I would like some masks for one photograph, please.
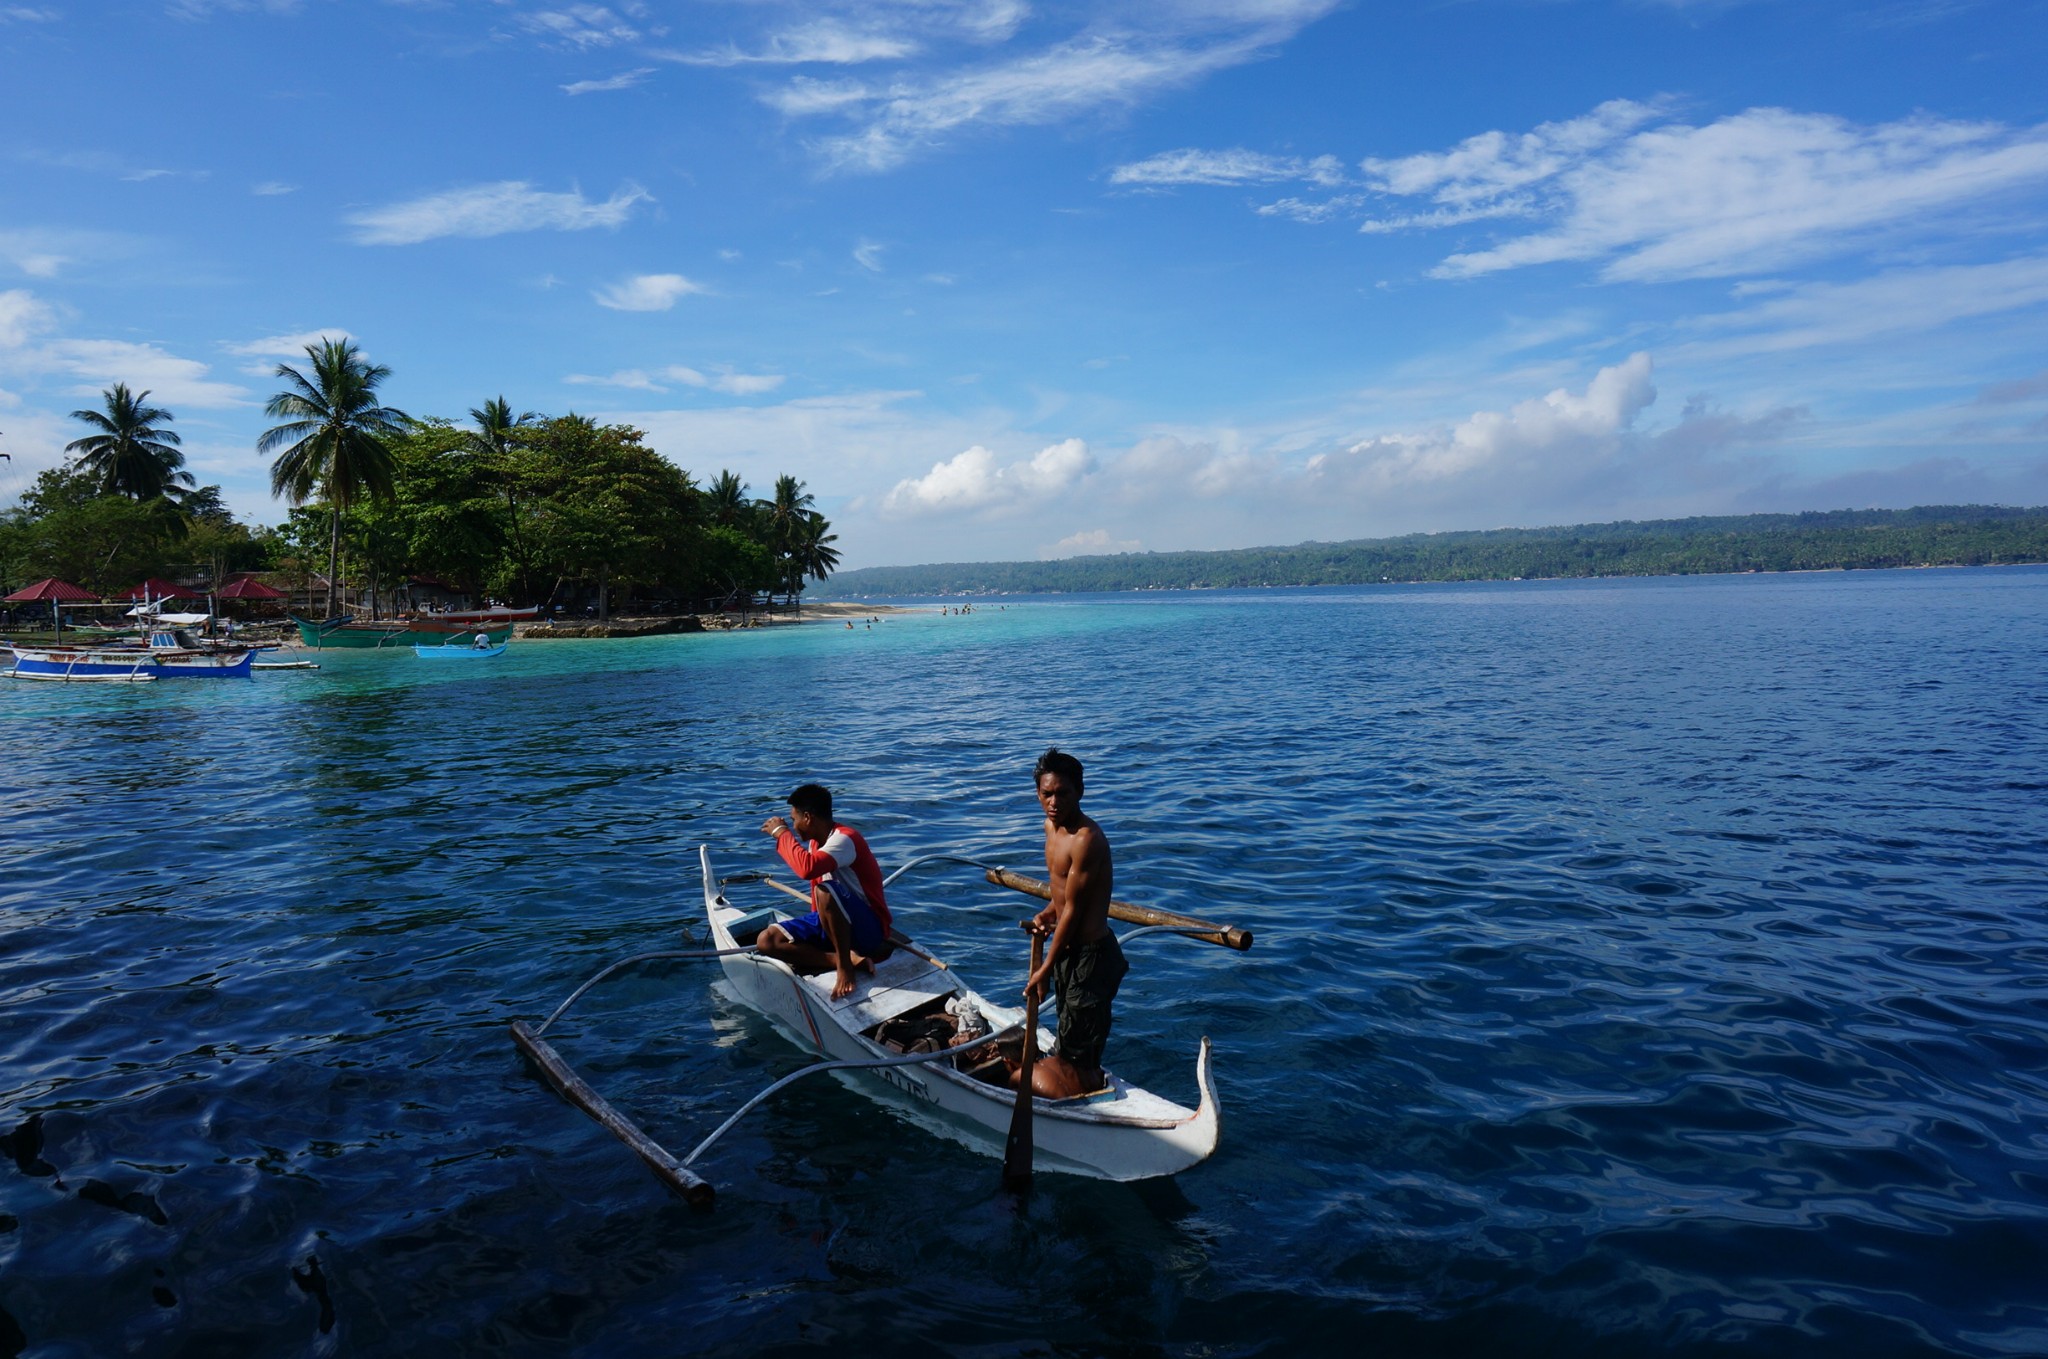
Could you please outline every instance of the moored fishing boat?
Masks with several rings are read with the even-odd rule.
[[[318,649],[400,649],[417,644],[444,642],[454,636],[485,631],[494,645],[505,642],[511,636],[513,625],[509,622],[479,626],[475,624],[450,622],[440,618],[404,618],[372,622],[335,619],[318,622],[290,614],[291,621],[297,626],[304,645]]]
[[[10,674],[15,678],[52,681],[196,678],[239,678],[248,677],[257,649],[220,650],[208,648],[159,647],[137,648],[95,647],[29,647],[13,645],[15,664]]]
[[[473,628],[478,623],[494,625],[507,623],[530,622],[538,619],[541,610],[538,606],[522,608],[506,606],[492,606],[484,609],[441,611],[431,615],[434,620],[466,624]]]
[[[496,656],[506,651],[509,643],[501,642],[485,646],[477,646],[473,640],[474,636],[487,634],[464,633],[455,635],[443,643],[430,645],[415,643],[412,650],[422,659],[446,659],[462,657],[481,658]]]

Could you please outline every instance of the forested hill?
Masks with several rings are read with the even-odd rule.
[[[2048,562],[2048,507],[1932,506],[1909,509],[1767,514],[1407,535],[1393,538],[1221,551],[1122,554],[1037,562],[956,563],[850,570],[812,587],[811,597],[1107,591],[1156,588],[1244,588],[1392,582],[1595,577]]]

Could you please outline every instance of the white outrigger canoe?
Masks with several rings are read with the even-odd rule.
[[[997,1031],[1022,1023],[1022,1009],[994,1003],[967,986],[944,962],[900,946],[844,999],[832,1000],[833,973],[800,976],[782,962],[751,951],[724,954],[719,960],[733,991],[799,1045],[829,1059],[860,1061],[900,1056],[876,1037],[876,1030],[890,1019],[945,1016],[947,1000],[969,998]],[[1192,1110],[1105,1072],[1105,1090],[1073,1100],[1033,1099],[1034,1150],[1042,1168],[1125,1182],[1179,1173],[1206,1159],[1218,1145],[1219,1109],[1210,1068],[1210,1042],[1204,1037],[1194,1065],[1199,1105]],[[989,1135],[999,1155],[1018,1099],[1015,1090],[961,1071],[962,1058],[952,1057],[919,1064],[863,1069],[854,1079],[885,1084],[873,1092],[893,1107],[902,1096]],[[715,947],[722,951],[749,945],[762,927],[789,916],[773,906],[749,911],[725,897],[706,850],[700,850],[705,910]],[[1040,1029],[1040,1050],[1052,1051],[1052,1036]]]
[[[760,878],[753,874],[720,883],[707,848],[699,848],[710,949],[644,954],[614,964],[573,994],[537,1030],[522,1020],[512,1023],[513,1039],[556,1088],[628,1144],[655,1172],[693,1203],[708,1206],[714,1190],[691,1165],[742,1115],[800,1076],[828,1070],[848,1072],[854,1086],[910,1120],[1001,1156],[1019,1097],[1003,1080],[1001,1061],[990,1061],[988,1044],[1024,1028],[1022,1009],[995,1003],[970,988],[945,962],[904,941],[847,995],[835,1001],[831,972],[805,977],[751,947],[761,929],[790,915],[773,903],[745,906],[728,898],[726,886]],[[633,962],[662,957],[717,958],[735,996],[770,1020],[788,1039],[822,1059],[762,1090],[680,1160],[655,1143],[581,1080],[542,1037],[547,1027],[596,982]],[[1208,1037],[1202,1038],[1195,1062],[1196,1108],[1188,1108],[1105,1072],[1104,1089],[1075,1099],[1031,1098],[1035,1159],[1043,1169],[1120,1182],[1169,1176],[1196,1166],[1216,1150],[1220,1119]],[[948,1020],[947,1004],[970,1000],[993,1028],[987,1036],[933,1053],[903,1052],[886,1044],[877,1031],[893,1021]],[[1245,931],[1113,901],[1110,915],[1145,927],[1124,937],[1163,929],[1244,949],[1252,939]],[[1045,886],[998,868],[987,868],[989,881],[1041,896]],[[951,855],[935,855],[903,865],[890,879],[931,858],[974,863]],[[1038,1048],[1051,1051],[1052,1035],[1040,1030]]]

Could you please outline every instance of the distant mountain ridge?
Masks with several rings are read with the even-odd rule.
[[[849,570],[809,589],[812,598],[876,595],[1093,592],[1144,589],[1248,588],[1398,582],[1573,578],[2048,562],[2048,508],[1971,505],[1702,517],[1523,529],[1467,530],[1343,542],[1229,550],[1123,554],[1031,562],[951,563]]]

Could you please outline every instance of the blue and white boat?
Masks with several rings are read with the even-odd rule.
[[[204,647],[170,629],[152,630],[147,645],[139,648],[109,647],[43,647],[10,645],[16,662],[8,674],[15,678],[52,681],[140,681],[175,678],[240,678],[249,676],[258,649]]]

